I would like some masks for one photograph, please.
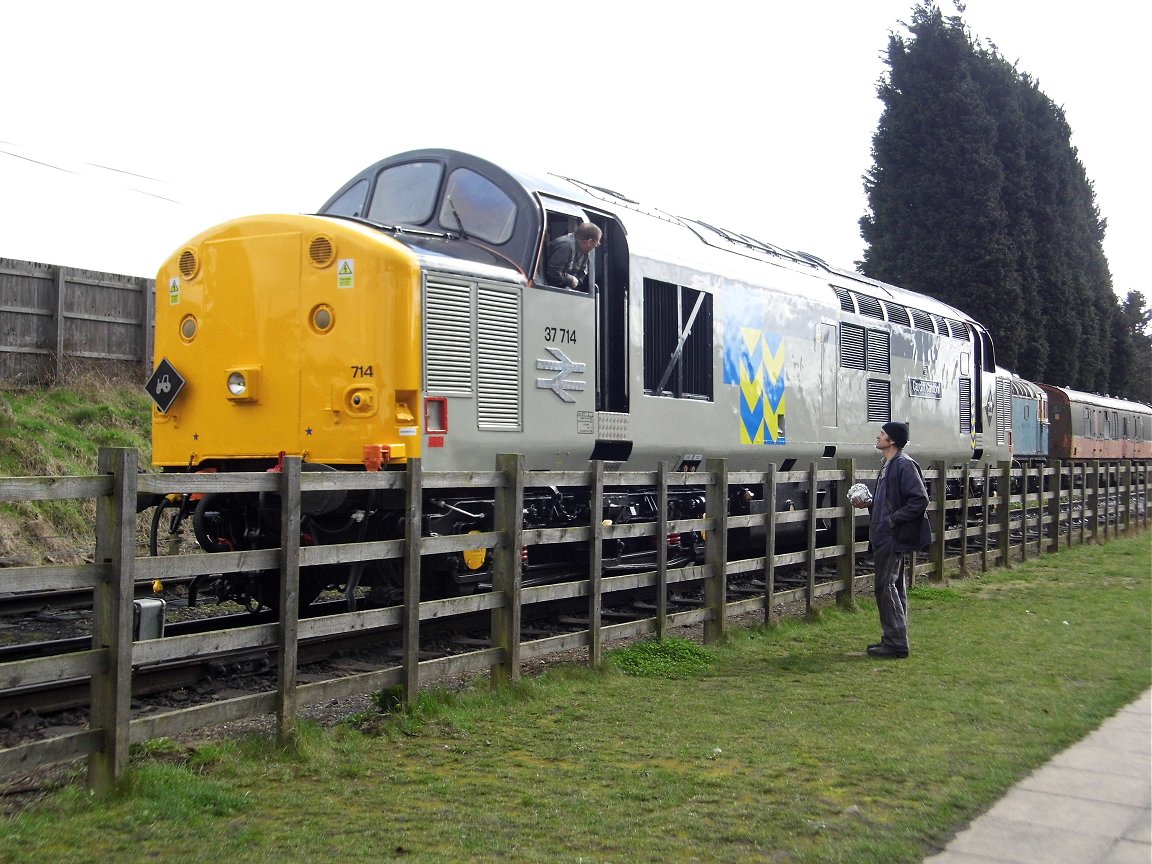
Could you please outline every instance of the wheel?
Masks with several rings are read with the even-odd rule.
[[[170,496],[162,499],[156,506],[152,515],[149,536],[149,554],[154,557],[162,555],[175,555],[190,552],[191,548],[185,548],[186,538],[184,531],[184,521],[189,514],[186,496],[175,497]]]

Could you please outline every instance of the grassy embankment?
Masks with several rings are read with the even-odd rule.
[[[415,713],[366,716],[330,731],[305,726],[295,747],[280,749],[267,740],[209,741],[194,747],[159,741],[139,750],[126,791],[102,801],[76,787],[58,792],[0,823],[0,860],[12,862],[296,861],[515,862],[917,862],[1028,772],[1081,737],[1152,684],[1152,533],[1062,551],[1016,567],[911,592],[913,655],[908,661],[873,660],[860,653],[878,629],[871,601],[856,611],[828,610],[818,620],[734,633],[726,645],[705,649],[683,640],[622,650],[607,671],[564,667],[500,692],[426,693]]]
[[[150,402],[141,384],[110,381],[89,377],[69,387],[36,389],[0,390],[0,477],[91,475],[96,471],[98,450],[103,446],[132,447],[139,451],[141,466],[149,466]],[[91,502],[65,501],[55,502],[0,503],[0,564],[16,565],[79,560],[93,551],[94,506]]]

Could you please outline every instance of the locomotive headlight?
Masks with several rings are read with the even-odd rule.
[[[191,342],[196,336],[198,329],[197,319],[192,315],[187,315],[181,320],[180,327],[180,337],[185,342]]]
[[[242,396],[247,392],[247,383],[246,376],[241,372],[232,372],[229,377],[228,382],[228,387],[229,391],[232,395],[237,397]]]
[[[260,374],[260,367],[238,367],[227,370],[226,384],[229,400],[235,402],[256,402],[259,398]]]
[[[334,324],[334,314],[332,308],[326,304],[319,304],[311,310],[309,318],[310,324],[313,330],[318,333],[323,334],[329,332],[332,328]]]

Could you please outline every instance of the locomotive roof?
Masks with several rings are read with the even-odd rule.
[[[839,291],[842,307],[852,308],[840,291],[849,290],[938,316],[980,325],[973,317],[935,298],[863,276],[857,272],[834,267],[815,255],[783,248],[742,233],[666,212],[633,199],[622,192],[556,173],[541,174],[500,166],[484,158],[452,149],[430,148],[403,152],[380,160],[354,176],[319,209],[322,214],[358,183],[367,180],[369,186],[384,167],[421,161],[437,161],[452,169],[465,166],[489,179],[520,204],[530,204],[536,219],[529,232],[533,237],[514,237],[508,242],[508,257],[515,261],[529,262],[543,229],[539,216],[544,196],[612,216],[627,232],[631,251],[657,260],[680,258],[690,266],[701,266],[723,275],[740,275],[755,284],[764,264],[821,280]],[[423,241],[424,251],[445,251],[439,240],[432,238]],[[684,243],[689,234],[697,243]],[[741,259],[751,266],[743,267],[738,263]]]

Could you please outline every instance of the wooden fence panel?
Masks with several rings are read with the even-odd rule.
[[[0,258],[0,385],[28,386],[68,380],[78,369],[95,367],[111,372],[147,377],[152,369],[154,289],[153,280]]]
[[[702,487],[705,495],[705,517],[612,525],[592,519],[590,525],[559,529],[523,529],[522,519],[525,478],[522,456],[501,455],[494,473],[423,475],[417,462],[403,475],[301,473],[299,457],[286,458],[281,474],[187,475],[140,475],[134,451],[105,449],[101,454],[100,477],[0,479],[0,500],[96,497],[98,513],[96,563],[76,568],[17,568],[15,585],[21,592],[84,584],[95,587],[93,649],[73,655],[0,664],[0,691],[60,678],[90,676],[94,695],[90,730],[0,751],[0,776],[52,762],[89,757],[89,784],[106,790],[125,775],[128,744],[212,724],[275,712],[281,737],[293,734],[298,705],[401,685],[410,704],[422,684],[444,676],[488,669],[496,682],[516,680],[521,660],[585,646],[593,663],[601,660],[603,643],[703,622],[707,642],[723,638],[727,616],[759,610],[771,621],[773,605],[835,595],[850,602],[858,579],[850,564],[866,544],[855,539],[855,512],[842,493],[852,481],[874,479],[877,471],[856,471],[850,459],[833,470],[731,474],[723,460],[709,461],[701,473],[645,472],[546,472],[548,486],[591,486],[597,498],[605,486],[655,484],[661,501],[670,486]],[[1080,541],[1107,539],[1109,529],[1096,519],[1114,517],[1113,535],[1148,522],[1148,465],[1116,470],[1117,487],[1106,486],[1110,468],[1093,462],[1068,467],[1068,489],[1063,491],[1059,464],[1037,497],[1026,493],[1029,472],[999,467],[997,494],[990,494],[991,470],[984,468],[983,523],[968,526],[967,499],[950,500],[941,495],[950,473],[939,462],[924,473],[933,486],[932,520],[939,530],[929,561],[916,569],[941,580],[944,566],[964,566],[969,529],[980,532],[985,569],[992,536],[1002,567],[1026,553],[1028,520],[1012,512],[1015,504],[1038,504],[1042,552],[1045,521],[1053,527],[1050,548],[1058,548],[1060,527],[1072,543],[1074,517],[1061,525],[1062,503],[1078,514]],[[283,549],[135,558],[135,502],[138,491],[180,491],[275,491],[292,506],[282,508]],[[134,583],[160,575],[241,572],[255,569],[280,571],[282,621],[191,636],[132,641],[131,623]],[[279,656],[277,690],[132,720],[127,709],[132,669],[242,647],[275,649]],[[706,531],[705,564],[605,577],[594,564],[584,579],[524,589],[519,582],[522,543],[589,543],[594,563],[604,540],[643,537],[664,548],[669,531]],[[316,487],[405,489],[407,514],[405,539],[299,548],[299,497]],[[384,609],[358,610],[300,622],[296,602],[300,567],[323,562],[355,562],[405,557],[405,603]],[[298,642],[318,636],[403,625],[403,657],[397,666],[299,686],[296,676]],[[495,530],[481,534],[424,538],[419,532],[421,491],[478,479],[494,492]],[[492,593],[420,602],[420,555],[492,547],[496,561]],[[492,647],[435,660],[419,659],[419,621],[489,610],[493,616]],[[604,627],[600,613],[602,597],[631,588],[655,588],[665,598],[671,586],[690,581],[705,583],[702,607],[668,614],[666,604],[657,603],[655,616]],[[524,642],[520,624],[523,605],[576,597],[589,599],[589,623],[583,630]],[[779,514],[774,511],[778,485],[806,481],[831,483],[833,499]],[[745,527],[765,532],[764,555],[729,562],[728,530]],[[726,508],[731,487],[763,484],[764,512],[728,517]],[[725,577],[742,572],[765,578],[765,592],[728,602]],[[808,540],[802,552],[776,552],[777,525],[795,524]],[[801,587],[777,592],[773,573],[788,563],[802,566],[806,577]],[[816,562],[836,558],[837,578],[815,583]],[[831,521],[835,545],[816,548],[816,522]],[[1010,486],[1019,477],[1025,492],[1012,496]],[[1009,533],[1022,530],[1010,553]],[[1118,503],[1103,504],[1113,489]],[[968,471],[952,472],[967,482]]]

